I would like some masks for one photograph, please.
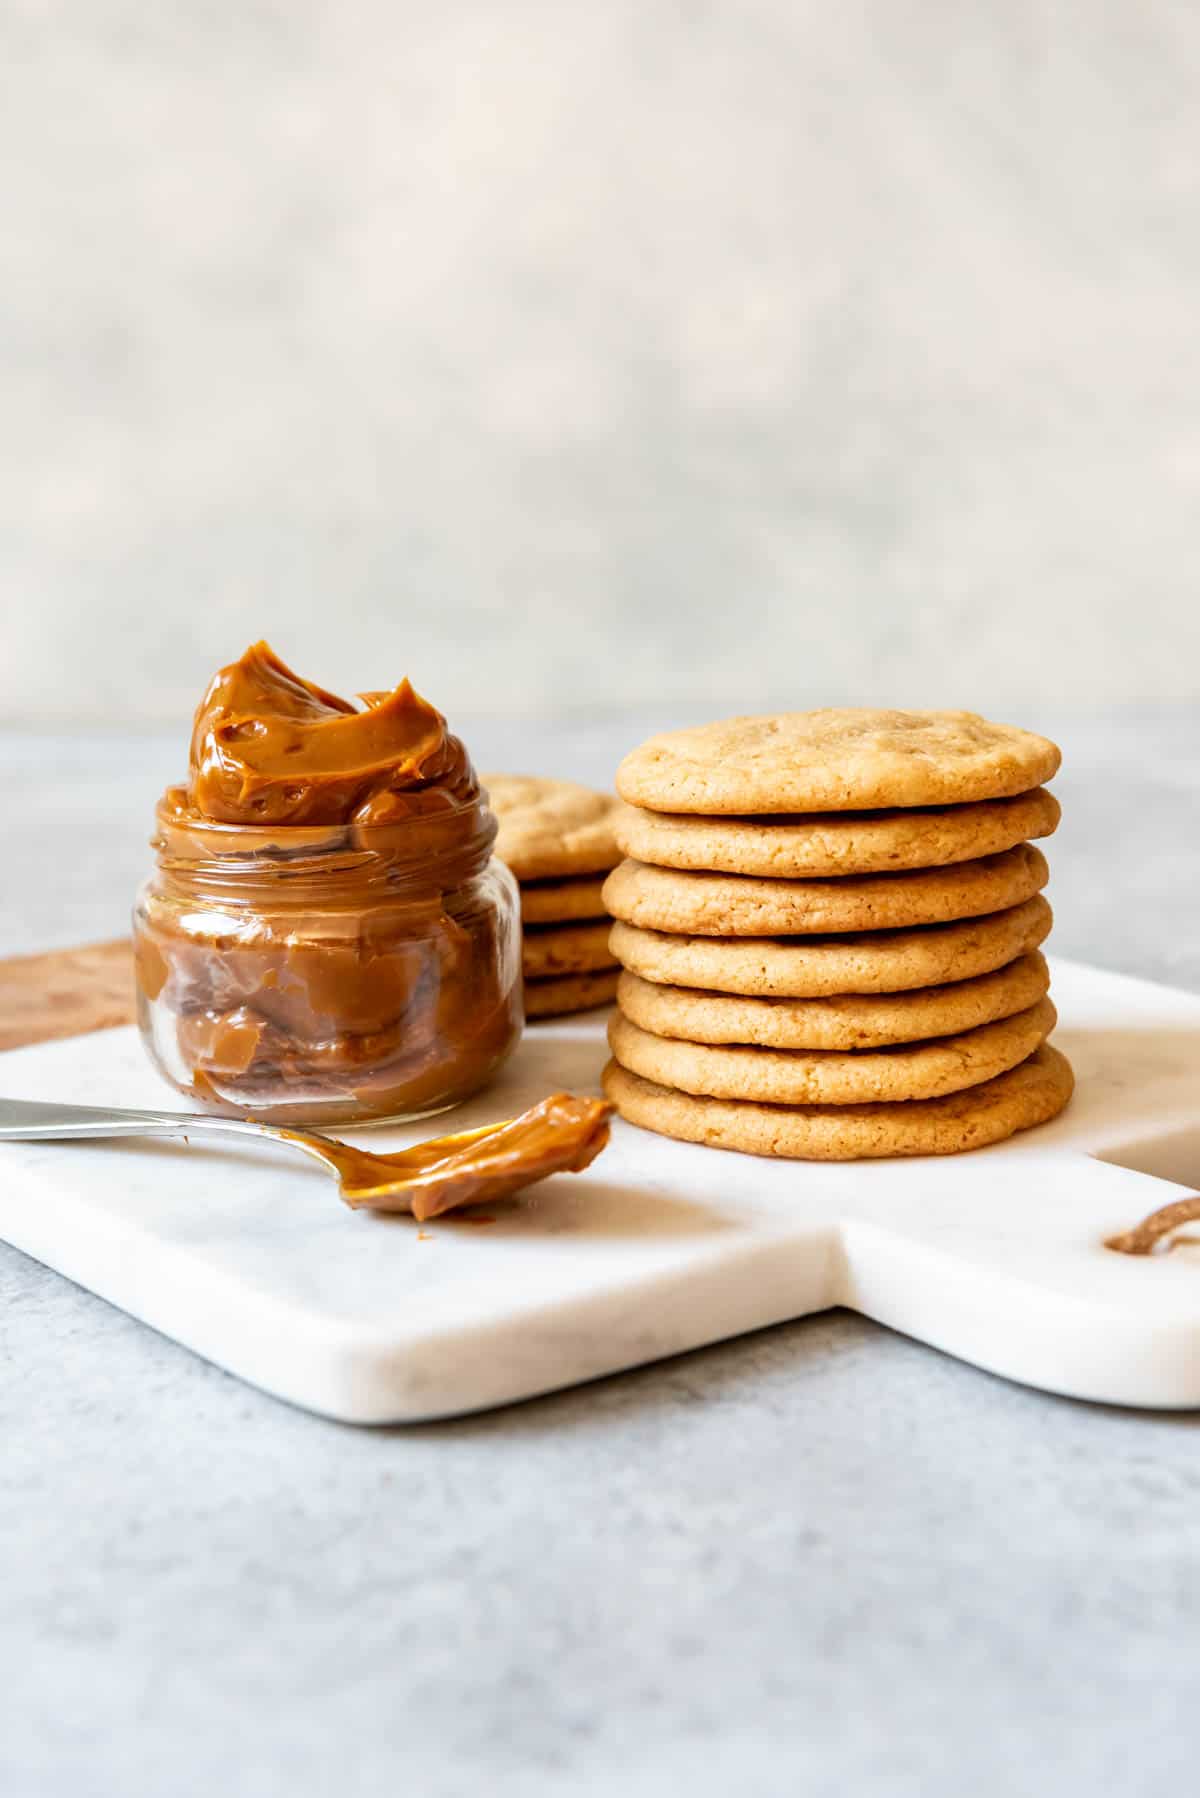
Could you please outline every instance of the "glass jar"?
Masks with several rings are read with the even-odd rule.
[[[483,802],[467,833],[459,811],[377,825],[302,828],[235,825],[184,815],[163,802],[158,813],[157,868],[138,896],[133,917],[138,1021],[150,1056],[166,1079],[210,1110],[272,1122],[324,1124],[419,1118],[445,1109],[482,1087],[515,1046],[522,1026],[520,926],[517,886],[504,864],[490,859],[496,824]]]

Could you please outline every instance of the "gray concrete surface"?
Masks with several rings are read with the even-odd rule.
[[[0,1249],[0,1788],[7,1798],[287,1798],[588,1794],[976,1798],[1175,1798],[1195,1780],[1196,1643],[1200,1637],[1200,1420],[1087,1407],[1009,1386],[845,1314],[817,1318],[501,1413],[419,1430],[359,1432],[314,1419],[262,1397],[11,1251]],[[1138,717],[1042,718],[1065,742],[1064,826],[1051,849],[1061,950],[1200,988],[1200,719],[1167,711]],[[0,781],[10,853],[0,897],[0,950],[74,940],[119,928],[155,789],[178,762],[166,741],[34,741],[0,739]],[[633,718],[566,733],[473,720],[480,760],[604,775],[645,724]],[[81,853],[65,858],[61,826],[79,820]]]

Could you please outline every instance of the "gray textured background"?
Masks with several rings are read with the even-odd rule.
[[[1200,694],[1199,497],[1200,14],[1171,0],[742,0],[612,0],[590,7],[545,0],[245,0],[237,8],[108,0],[0,0],[0,606],[0,713],[10,721],[179,723],[214,665],[262,630],[319,679],[371,686],[408,670],[449,711],[679,706],[706,713],[783,701],[938,701],[999,707],[1194,699]]]

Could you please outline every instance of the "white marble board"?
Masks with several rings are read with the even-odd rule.
[[[323,1171],[278,1149],[157,1142],[0,1145],[0,1237],[221,1366],[284,1399],[352,1423],[431,1419],[514,1401],[835,1305],[845,1305],[978,1366],[1062,1394],[1148,1407],[1200,1406],[1200,1243],[1142,1260],[1106,1251],[1103,1238],[1200,1183],[1200,997],[1059,960],[1052,988],[1063,1020],[1055,1039],[1075,1063],[1080,1088],[1068,1113],[1049,1126],[970,1156],[838,1165],[776,1162],[672,1142],[617,1122],[610,1147],[584,1176],[561,1176],[495,1210],[491,1224],[450,1217],[427,1225],[347,1211]],[[162,1104],[163,1091],[132,1030],[119,1029],[0,1055],[0,1094],[135,1106]],[[462,1127],[517,1111],[555,1087],[594,1091],[604,1056],[604,1014],[532,1028],[500,1082],[454,1118]],[[366,1133],[381,1148],[429,1134],[428,1125]]]

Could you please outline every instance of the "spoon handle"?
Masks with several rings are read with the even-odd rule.
[[[0,1098],[0,1140],[54,1140],[153,1135],[176,1135],[206,1132],[271,1135],[271,1129],[247,1120],[199,1113],[176,1113],[79,1106],[56,1102],[50,1103]]]

